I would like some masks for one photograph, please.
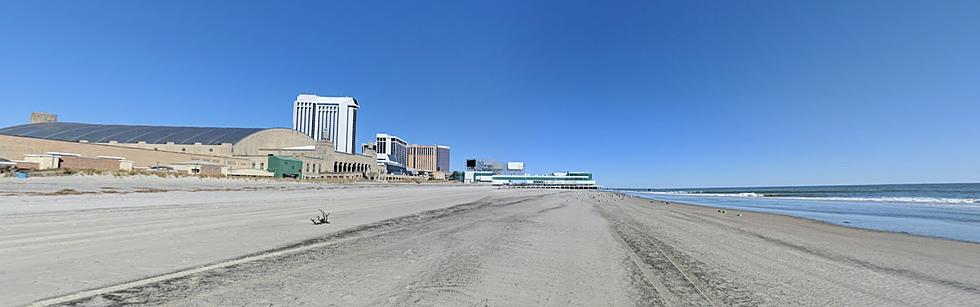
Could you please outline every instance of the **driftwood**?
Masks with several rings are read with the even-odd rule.
[[[328,218],[330,213],[327,213],[322,210],[318,210],[321,212],[321,215],[311,219],[314,225],[329,224]]]

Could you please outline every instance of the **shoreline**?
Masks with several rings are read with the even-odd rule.
[[[932,236],[907,232],[884,230],[837,224],[821,220],[804,217],[776,213],[756,211],[744,209],[737,209],[683,202],[673,201],[667,201],[659,199],[636,197],[637,198],[670,206],[674,205],[695,208],[708,208],[718,210],[722,210],[743,212],[744,213],[759,214],[775,216],[797,220],[804,223],[816,223],[827,226],[843,228],[858,231],[863,231],[875,233],[901,235],[920,238],[931,239],[961,243],[980,245],[980,242],[936,236]],[[628,193],[623,195],[631,196]]]
[[[775,292],[790,293],[809,292],[818,293],[807,302],[793,301],[776,304],[754,303],[749,305],[967,305],[980,298],[980,263],[974,262],[980,255],[980,243],[836,225],[830,223],[793,216],[714,207],[670,201],[652,200],[620,193],[609,193],[614,202],[601,201],[601,205],[632,219],[668,253],[686,255],[707,274],[750,288],[768,296]],[[956,299],[945,297],[939,293],[959,293],[963,295]],[[728,210],[727,214],[718,213],[717,210]],[[773,301],[787,298],[772,297]]]
[[[810,221],[818,222],[840,227],[899,234],[903,234],[913,236],[924,237],[961,242],[980,244],[980,239],[974,240],[970,239],[951,237],[957,234],[951,229],[947,229],[943,231],[952,235],[946,236],[939,234],[930,235],[922,231],[918,232],[912,229],[889,229],[875,228],[875,225],[864,225],[848,223],[846,219],[844,223],[837,223],[816,217],[808,216],[805,213],[850,215],[856,217],[889,218],[895,218],[895,216],[883,215],[866,215],[855,213],[842,213],[827,211],[811,211],[801,210],[797,216],[792,213],[794,207],[787,207],[786,212],[777,212],[781,209],[772,209],[764,207],[759,209],[755,208],[741,208],[735,204],[728,207],[721,205],[699,203],[688,200],[680,201],[649,196],[634,195],[627,192],[619,191],[607,191],[607,192],[649,200],[694,206],[706,207],[723,210],[735,210],[760,214],[769,214],[797,218]],[[934,223],[945,221],[939,219],[931,220],[920,217],[915,217],[922,221],[926,221]],[[828,204],[837,205],[843,204],[827,200]],[[888,203],[873,203],[877,206],[883,206],[888,205]],[[900,203],[897,205],[919,205],[917,204],[908,204]],[[879,225],[889,225],[878,220]],[[923,207],[930,209],[936,209],[936,207]],[[776,199],[769,199],[765,201],[776,201]]]

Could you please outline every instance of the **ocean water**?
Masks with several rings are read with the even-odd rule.
[[[839,225],[936,237],[980,243],[980,183],[963,183],[959,184],[915,184],[781,187],[731,188],[651,189],[610,189],[645,198],[679,202],[716,207],[787,215],[817,220]]]

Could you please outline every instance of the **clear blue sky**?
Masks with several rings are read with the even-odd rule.
[[[530,171],[592,170],[605,186],[679,187],[980,181],[980,1],[774,1],[441,1],[263,1],[5,1],[0,6],[0,127],[26,123],[30,111],[57,112],[63,121],[208,126],[282,127],[291,125],[291,104],[297,94],[351,95],[361,102],[357,140],[367,141],[378,131],[398,135],[414,143],[451,145],[454,168],[470,157],[526,161]]]

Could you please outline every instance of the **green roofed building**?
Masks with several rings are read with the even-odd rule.
[[[300,177],[303,166],[303,162],[299,159],[288,157],[270,155],[268,158],[268,171],[274,173],[275,178],[296,178]]]

